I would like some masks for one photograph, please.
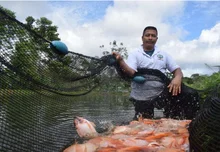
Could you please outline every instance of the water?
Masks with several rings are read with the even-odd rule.
[[[29,151],[54,152],[61,151],[66,147],[77,141],[80,142],[79,138],[74,128],[73,121],[75,116],[81,116],[93,122],[97,125],[97,130],[99,131],[103,129],[103,124],[107,124],[111,123],[114,125],[121,125],[126,124],[131,121],[134,115],[134,108],[132,104],[128,99],[128,93],[122,93],[112,94],[107,92],[103,93],[95,94],[94,93],[78,97],[68,97],[53,95],[43,96],[33,92],[16,91],[8,96],[4,96],[0,103],[0,133],[1,131],[0,140],[0,152],[9,151],[14,151],[31,152]],[[162,112],[155,110],[155,117]]]
[[[14,91],[9,95],[1,96],[0,107],[0,146],[0,152],[9,151],[23,151],[21,152],[30,151],[38,151],[45,152],[60,151],[65,147],[75,142],[78,138],[74,127],[73,122],[75,116],[81,116],[97,124],[97,128],[100,128],[99,124],[106,122],[111,122],[115,125],[119,125],[131,121],[134,115],[133,106],[127,99],[127,96],[105,93],[93,94],[77,97],[67,97],[49,94],[46,96],[34,92],[21,90],[23,91]]]

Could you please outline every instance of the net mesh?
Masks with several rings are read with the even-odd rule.
[[[103,75],[107,76],[113,65],[121,79],[123,79],[130,82],[132,78],[124,74],[122,70],[114,61],[114,58],[110,55],[96,58],[77,53],[71,52],[64,56],[58,54],[50,49],[51,41],[44,38],[24,24],[20,22],[0,8],[0,151],[50,151],[60,151],[70,144],[77,140],[75,133],[71,123],[64,121],[60,122],[56,121],[60,115],[65,116],[65,112],[71,108],[77,111],[77,104],[74,104],[75,107],[71,107],[77,99],[97,88],[100,84],[107,83]],[[194,151],[219,151],[219,147],[214,145],[218,145],[219,139],[217,124],[219,119],[218,114],[219,98],[214,94],[215,98],[208,98],[205,103],[205,108],[199,114],[190,126],[190,142],[191,146]],[[167,87],[162,87],[162,92],[158,98],[151,99],[157,108],[165,107],[165,116],[167,117],[183,119],[188,118],[194,118],[199,107],[198,100],[198,94],[195,90],[183,85],[183,93],[178,99],[169,95]],[[157,70],[147,69],[139,69],[135,76],[151,75],[158,78],[166,86],[171,82],[164,74]],[[130,114],[124,112],[124,117],[119,118],[118,115],[123,115],[123,111],[118,110],[122,113],[115,112],[111,109],[112,113],[110,113],[112,119],[122,124],[130,120]],[[88,104],[87,109],[95,110]],[[93,103],[98,107],[101,103]],[[120,107],[118,101],[116,107]],[[109,103],[112,108],[114,106]],[[88,110],[86,114],[89,115]],[[201,134],[205,132],[208,134]],[[205,143],[207,144],[201,147]]]
[[[220,104],[220,98],[219,90],[220,86],[219,86],[209,96],[205,101],[203,107],[200,112],[195,118],[190,125],[189,129],[190,137],[189,135],[190,147],[192,152],[203,152],[216,151],[220,151],[220,144],[219,146],[220,136],[219,128],[220,118],[219,112]]]
[[[98,86],[105,80],[102,77],[103,73],[107,73],[112,59],[112,56],[104,56],[101,58],[96,58],[83,55],[78,53],[70,52],[64,56],[58,54],[50,48],[51,42],[45,39],[32,30],[26,25],[20,22],[0,8],[0,151],[59,151],[68,143],[73,141],[74,134],[72,124],[67,125],[63,125],[56,121],[58,116],[68,110],[71,102],[72,104],[77,96],[85,95],[90,92]]]
[[[0,40],[1,46],[0,45],[1,52],[0,56],[1,62],[1,72],[6,76],[20,83],[31,89],[42,89],[59,94],[74,96],[79,95],[86,94],[97,86],[100,82],[100,76],[102,72],[106,70],[108,61],[111,57],[111,55],[105,56],[100,59],[83,55],[78,53],[70,52],[65,56],[63,57],[52,51],[50,47],[50,42],[39,35],[28,27],[27,25],[23,24],[12,17],[7,15],[2,9],[1,12],[1,36],[0,34],[1,42]]]
[[[194,89],[189,87],[182,83],[181,88],[181,92],[182,93],[177,96],[172,96],[172,95],[167,87],[170,83],[171,81],[165,74],[158,70],[154,69],[146,69],[142,68],[144,69],[138,69],[134,77],[138,76],[142,76],[146,78],[150,77],[149,81],[152,81],[152,83],[147,81],[143,83],[134,85],[136,86],[134,93],[132,91],[131,94],[131,98],[130,100],[134,102],[135,107],[135,111],[143,115],[144,115],[145,111],[149,111],[146,107],[152,106],[155,107],[159,109],[164,109],[164,116],[168,118],[183,119],[193,119],[199,111],[200,107],[200,100],[199,93]],[[121,69],[116,67],[117,71],[118,69],[118,74],[125,80],[127,80],[132,79],[128,76],[124,75]],[[155,81],[160,82],[164,85],[158,84],[160,85],[159,89],[157,85],[154,89]],[[140,98],[144,99],[148,97],[147,102],[142,102],[145,100],[141,100],[138,98]],[[150,90],[148,90],[148,85],[152,85]],[[145,92],[150,92],[151,90],[151,93],[142,93]],[[149,97],[145,96],[149,95]],[[159,96],[158,94],[159,91]]]

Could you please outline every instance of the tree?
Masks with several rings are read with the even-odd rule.
[[[64,82],[70,83],[70,79],[76,76],[80,76],[84,74],[90,70],[88,68],[92,66],[90,61],[85,58],[81,58],[67,55],[62,57],[53,52],[49,46],[51,44],[47,41],[60,40],[57,30],[58,27],[53,25],[52,21],[44,17],[39,18],[41,19],[36,19],[31,16],[27,16],[25,24],[20,24],[14,21],[7,18],[2,22],[0,22],[1,36],[0,43],[5,45],[0,45],[4,50],[2,51],[6,54],[3,58],[7,59],[9,63],[13,69],[7,70],[16,81],[25,83],[29,86],[30,81],[26,81],[27,79],[39,82],[43,84],[51,87],[58,88],[65,85]],[[3,20],[5,16],[1,18]],[[77,67],[74,63],[78,65]],[[9,12],[10,13],[13,15],[13,13]],[[7,67],[4,68],[7,69]]]
[[[203,97],[203,99],[210,95],[212,95],[211,93],[216,89],[218,88],[216,87],[220,87],[220,73],[216,72],[209,76],[207,75],[202,75],[194,74],[190,77],[192,78],[184,78],[183,81],[186,85],[191,87],[197,90],[201,90],[199,92],[202,99]],[[217,93],[220,97],[220,89],[216,90],[218,91]]]
[[[52,25],[52,21],[51,21],[46,18],[34,19],[34,18],[30,16],[26,18],[26,23],[22,26],[17,26],[17,28],[12,32],[16,33],[17,38],[13,43],[15,46],[12,54],[10,60],[11,58],[11,64],[15,67],[16,67],[18,71],[22,71],[25,75],[31,76],[34,80],[42,81],[42,77],[39,73],[45,72],[46,68],[45,69],[47,63],[54,58],[54,56],[51,50],[48,46],[49,46],[48,42],[43,39],[44,38],[51,41],[52,40],[59,40],[57,31],[57,27]]]
[[[109,43],[111,47],[110,49],[111,49],[110,53],[109,51],[103,51],[102,55],[103,54],[104,55],[108,55],[113,52],[117,52],[121,54],[122,58],[127,59],[128,55],[127,49],[128,48],[124,47],[122,41],[118,46],[117,41],[113,40],[115,41]],[[99,47],[103,49],[104,47],[104,45],[102,45]]]
[[[0,78],[0,83],[2,88],[7,88],[12,86],[12,80],[8,77],[13,77],[14,73],[5,66],[5,62],[10,63],[10,58],[13,53],[14,46],[13,41],[14,40],[16,39],[16,33],[12,31],[17,28],[17,24],[13,22],[11,22],[6,15],[10,16],[12,18],[16,18],[15,13],[1,6],[0,7],[0,53],[1,51],[0,55],[1,59],[0,66],[1,73]]]
[[[0,50],[5,53],[6,53],[6,51],[3,49],[7,49],[7,55],[9,54],[9,49],[10,51],[13,47],[11,43],[12,39],[15,39],[15,33],[12,32],[15,27],[16,29],[16,24],[12,22],[9,20],[8,19],[4,14],[5,13],[9,15],[10,17],[15,18],[15,13],[7,9],[2,7],[1,5],[0,8],[0,12],[1,10],[0,15]]]
[[[56,73],[56,71],[48,72],[50,70],[56,68],[49,68],[51,63],[51,66],[57,65],[53,62],[58,62],[55,56],[54,57],[55,53],[50,49],[48,41],[44,41],[46,39],[50,41],[55,40],[60,40],[58,36],[57,27],[53,25],[52,21],[51,21],[44,17],[36,19],[31,16],[26,17],[26,23],[22,24],[17,23],[17,22],[9,18],[16,18],[15,13],[11,11],[0,6],[0,48],[1,52],[0,57],[7,62],[7,66],[1,64],[1,71],[4,71],[8,75],[18,81],[24,78],[23,76],[25,75],[32,79],[39,80],[37,81],[42,81],[42,73],[43,71],[45,80],[49,78],[51,73]],[[8,64],[14,69],[8,69]],[[15,70],[17,72],[15,75]],[[48,74],[47,76],[44,74]]]
[[[128,88],[128,86],[131,86],[126,82],[121,80],[116,71],[114,67],[110,67],[109,69],[102,74],[102,76],[104,80],[105,84],[103,84],[103,87],[107,90],[117,90],[119,87],[123,89]],[[117,53],[121,54],[122,58],[127,59],[128,55],[127,49],[123,44],[122,42],[118,44],[118,42],[114,40],[114,41],[109,43],[110,47],[110,51],[103,51],[102,53],[104,56],[109,55],[113,52],[119,52]],[[105,46],[103,45],[100,46],[101,49],[105,49]]]

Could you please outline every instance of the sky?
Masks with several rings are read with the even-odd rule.
[[[36,19],[42,17],[46,17],[50,20],[58,27],[58,31],[61,41],[65,43],[70,51],[94,57],[97,56],[101,57],[103,51],[109,51],[110,46],[109,44],[115,40],[119,43],[122,42],[129,52],[139,47],[142,43],[141,37],[144,28],[149,25],[157,26],[158,31],[158,40],[156,45],[160,49],[169,53],[180,66],[183,72],[184,76],[189,77],[193,74],[209,75],[220,70],[213,66],[220,65],[220,1],[203,1],[157,0],[153,1],[145,0],[138,0],[134,1],[130,0],[102,1],[47,1],[43,0],[39,1],[4,1],[0,0],[0,5],[16,13],[16,17],[19,21],[24,22],[26,17],[32,16]],[[101,44],[106,47],[100,48]]]

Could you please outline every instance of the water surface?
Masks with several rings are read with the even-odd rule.
[[[124,124],[132,120],[134,113],[134,109],[132,104],[128,99],[128,95],[105,93],[94,94],[94,93],[78,97],[67,97],[49,94],[45,96],[37,93],[28,91],[25,94],[24,91],[14,91],[9,95],[1,97],[0,108],[0,130],[1,134],[0,143],[0,151],[42,151],[40,152],[47,151],[49,152],[54,151],[60,151],[65,147],[75,142],[78,138],[74,127],[73,122],[75,116],[81,116],[97,124],[97,129],[103,128],[100,126],[106,122],[110,122],[115,125]]]

